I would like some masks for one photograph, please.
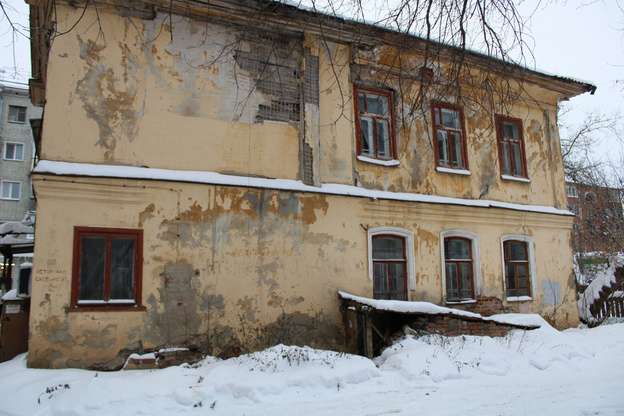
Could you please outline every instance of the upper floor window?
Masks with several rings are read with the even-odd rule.
[[[372,238],[372,254],[374,282],[374,299],[407,300],[407,275],[405,241],[403,237],[391,235],[377,235]]]
[[[573,185],[566,185],[566,193],[567,197],[573,198],[577,198],[579,197],[579,193],[577,187]]]
[[[20,198],[21,182],[3,181],[1,183],[1,198],[8,200],[19,200]]]
[[[358,154],[362,156],[386,160],[391,160],[396,158],[396,148],[394,134],[394,117],[393,96],[391,91],[358,86],[354,86],[355,94],[357,95],[356,106],[356,130]]]
[[[457,169],[468,169],[466,143],[463,114],[461,107],[459,107],[447,104],[434,102],[432,103],[433,123],[433,132],[436,143],[435,149],[436,157],[436,165],[439,167]]]
[[[141,302],[142,242],[143,238],[142,229],[120,229],[110,228],[76,227],[74,234],[74,255],[71,304],[75,307],[131,307],[140,306]]]
[[[526,170],[526,164],[523,137],[522,121],[518,119],[514,119],[500,116],[496,116],[497,136],[499,155],[500,168],[501,174],[525,178],[527,177]]]
[[[4,153],[4,159],[7,160],[23,161],[24,149],[24,144],[20,143],[5,142]]]
[[[9,110],[8,121],[11,122],[25,123],[26,121],[26,111],[27,111],[26,107],[16,106],[9,106]]]

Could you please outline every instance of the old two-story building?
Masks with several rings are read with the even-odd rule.
[[[45,108],[38,165],[33,175],[38,211],[32,289],[29,365],[36,367],[118,368],[130,353],[167,347],[197,347],[212,355],[226,354],[233,348],[250,351],[280,342],[344,350],[346,337],[338,290],[369,298],[426,302],[474,312],[492,311],[542,314],[561,327],[578,325],[570,239],[573,215],[567,210],[563,171],[556,121],[557,102],[596,88],[585,83],[533,71],[484,56],[364,24],[323,15],[275,2],[206,1],[89,2],[31,1],[31,28],[52,28],[56,31],[34,30],[32,100]]]

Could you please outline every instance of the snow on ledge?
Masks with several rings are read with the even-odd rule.
[[[226,175],[213,172],[186,171],[123,166],[74,163],[43,160],[37,163],[32,173],[65,176],[79,176],[155,180],[200,183],[215,185],[237,186],[324,194],[349,196],[423,203],[430,203],[487,208],[499,208],[520,211],[571,216],[575,216],[571,212],[548,206],[526,205],[488,200],[479,200],[406,193],[372,190],[349,185],[335,184],[324,184],[320,187],[308,186],[299,181],[284,179],[271,179]]]
[[[503,314],[484,317],[479,314],[446,307],[442,307],[428,302],[416,301],[384,300],[374,299],[353,295],[340,289],[339,288],[338,293],[341,298],[347,300],[352,300],[361,304],[369,306],[377,310],[400,313],[413,314],[450,315],[450,316],[476,319],[482,321],[489,321],[501,324],[536,328],[541,326],[546,322],[539,315],[525,314]]]
[[[529,179],[525,178],[517,177],[509,175],[501,175],[501,178],[505,180],[509,180],[514,181],[529,183],[531,182]]]
[[[440,167],[436,167],[436,171],[440,172],[456,174],[470,176],[471,172],[467,170],[461,169],[456,169]]]
[[[395,166],[400,165],[400,161],[396,160],[383,160],[371,158],[364,156],[357,156],[357,159],[363,162],[375,164],[385,166]]]
[[[508,297],[505,299],[509,302],[517,302],[532,301],[533,299],[529,296],[517,296],[513,297]]]

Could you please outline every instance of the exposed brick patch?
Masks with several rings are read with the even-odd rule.
[[[475,303],[466,304],[458,305],[457,309],[459,309],[479,314],[483,316],[488,316],[505,313],[505,310],[503,306],[502,300],[495,297],[478,297]]]
[[[500,337],[504,336],[511,330],[516,328],[508,325],[485,321],[475,321],[443,315],[431,315],[422,320],[415,321],[409,326],[416,330],[448,336],[470,335],[481,336]]]

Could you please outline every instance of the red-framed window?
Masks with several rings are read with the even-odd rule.
[[[376,235],[372,237],[372,246],[374,290],[374,299],[407,300],[407,272],[406,249],[405,238],[394,235]]]
[[[9,106],[9,110],[8,121],[10,122],[25,123],[26,121],[26,115],[27,111],[26,107],[16,106]]]
[[[391,91],[354,85],[356,125],[357,150],[359,155],[377,159],[388,160],[396,159],[396,148],[394,118],[394,111],[393,94]]]
[[[523,135],[522,120],[500,116],[495,116],[499,157],[499,164],[501,174],[519,177],[523,178],[527,178],[527,174],[525,153]]]
[[[474,299],[473,269],[472,248],[472,242],[470,239],[458,237],[449,237],[444,239],[444,250],[446,286],[446,291],[447,301],[452,302],[456,302]]]
[[[436,166],[446,168],[468,170],[468,165],[466,139],[463,111],[461,107],[439,102],[432,102],[431,106],[432,110],[433,132],[435,143],[435,147]]]
[[[143,230],[137,229],[129,229],[86,227],[74,227],[74,244],[71,303],[72,307],[83,309],[123,309],[141,307]]]
[[[506,293],[508,297],[531,296],[529,273],[529,264],[527,243],[523,241],[512,240],[508,240],[503,243],[505,266]]]

